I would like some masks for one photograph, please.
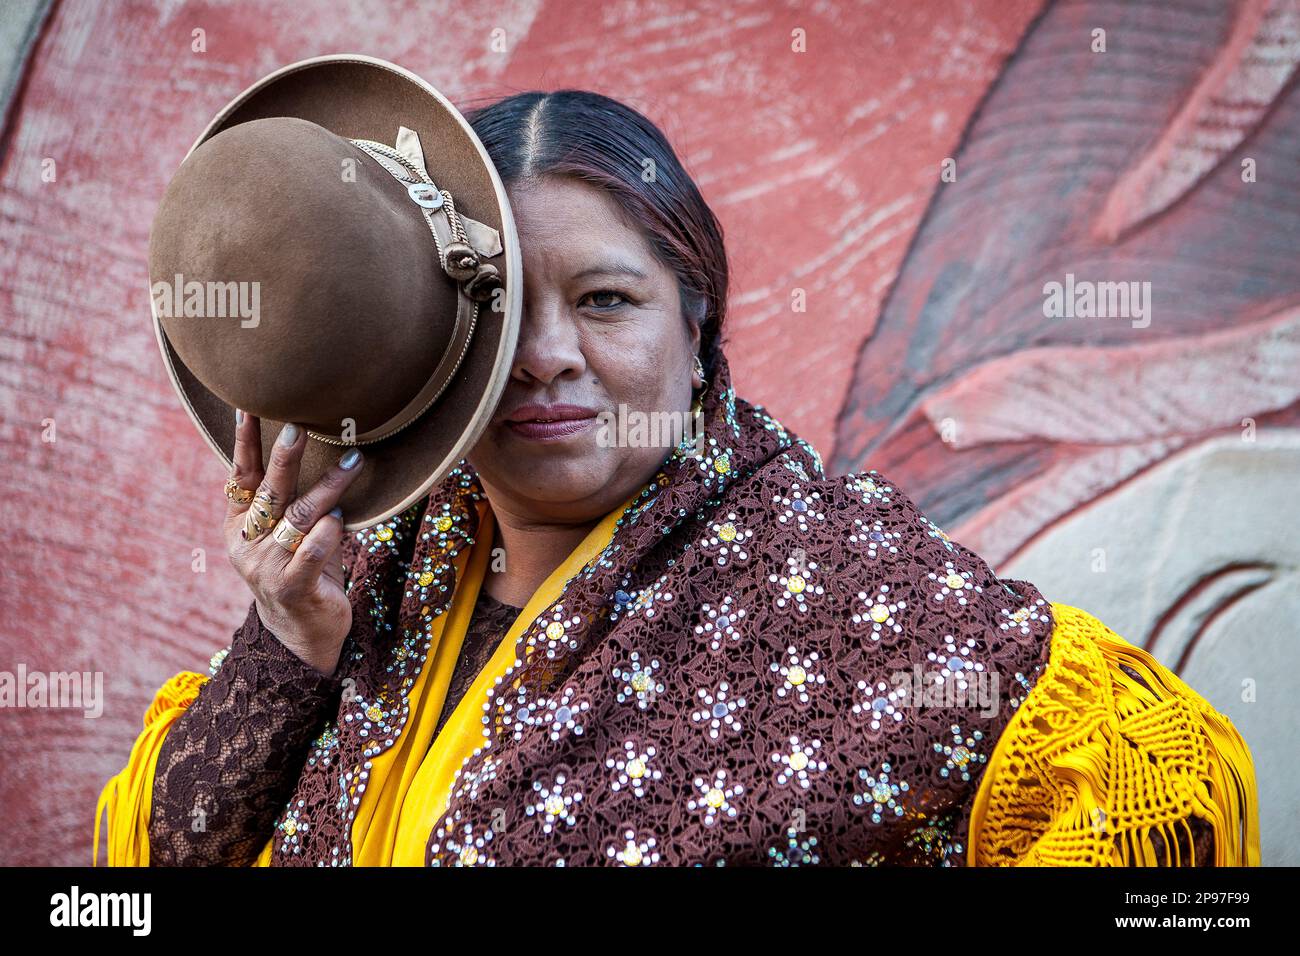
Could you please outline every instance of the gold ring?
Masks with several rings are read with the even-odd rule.
[[[270,494],[264,491],[259,491],[255,495],[245,518],[245,527],[240,531],[245,540],[251,542],[258,539],[274,526],[276,520],[272,514],[271,509],[272,502]]]
[[[245,504],[253,500],[255,492],[238,485],[234,477],[230,477],[226,480],[225,489],[225,496],[234,503]]]
[[[288,522],[287,518],[282,517],[275,526],[271,537],[281,546],[291,553],[295,552],[306,535]]]

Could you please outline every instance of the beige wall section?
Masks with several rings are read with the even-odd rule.
[[[1296,501],[1296,476],[1300,471],[1300,430],[1256,431],[1253,441],[1223,436],[1170,458],[1053,528],[998,572],[1034,582],[1050,600],[1087,609],[1131,643],[1146,648],[1232,721],[1252,750],[1259,788],[1263,865],[1300,865],[1300,838],[1297,834],[1297,739],[1300,735],[1300,669],[1293,666],[1300,643],[1300,530]]]

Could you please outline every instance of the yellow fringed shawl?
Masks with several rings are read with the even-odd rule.
[[[1175,829],[1182,829],[1185,845],[1191,847],[1190,817],[1205,821],[1214,828],[1215,866],[1258,866],[1260,857],[1256,780],[1249,749],[1230,721],[1150,654],[1124,640],[1091,615],[1067,605],[1053,604],[1054,626],[1049,661],[1032,690],[999,737],[972,806],[968,836],[968,866],[1193,866],[1193,859],[1180,859]],[[1174,859],[1166,859],[1150,838],[1157,831]],[[1120,668],[1121,663],[1139,674],[1141,683]]]
[[[969,821],[968,865],[1192,865],[1194,860],[1178,858],[1174,827],[1182,827],[1190,847],[1189,817],[1195,816],[1213,825],[1216,866],[1259,865],[1259,832],[1255,777],[1248,748],[1231,723],[1169,670],[1079,609],[1055,603],[1049,663],[997,741],[974,801]],[[474,547],[464,556],[464,577],[448,612],[435,623],[433,665],[423,670],[411,692],[413,721],[397,745],[376,758],[352,828],[355,865],[423,865],[429,834],[446,807],[454,776],[465,760],[484,741],[480,711],[487,691],[513,662],[516,640],[530,622],[557,598],[566,581],[609,543],[622,505],[599,524],[534,595],[434,741],[433,732],[485,572],[490,547]],[[147,866],[150,799],[157,756],[169,726],[193,701],[207,676],[183,671],[162,686],[150,707],[126,768],[106,784],[97,806],[93,847],[97,863],[100,816],[108,810],[107,859],[112,866]],[[1158,830],[1176,857],[1162,860],[1150,837]],[[482,541],[492,542],[491,511],[483,505]],[[272,837],[254,865],[270,865]],[[1139,673],[1147,688],[1120,669],[1122,663]]]

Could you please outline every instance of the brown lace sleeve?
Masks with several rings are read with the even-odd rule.
[[[342,679],[325,676],[291,652],[262,624],[254,601],[242,626],[236,631],[229,651],[189,708],[169,730],[159,753],[152,794],[149,840],[151,865],[250,865],[270,838],[277,812],[292,792],[311,742],[328,715],[336,710]]]

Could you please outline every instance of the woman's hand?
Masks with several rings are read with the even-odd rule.
[[[243,533],[251,503],[230,502],[223,526],[231,562],[252,590],[262,623],[294,654],[327,676],[334,674],[344,640],[351,629],[351,605],[345,591],[341,558],[342,524],[338,501],[364,464],[359,449],[351,449],[302,496],[293,497],[308,436],[304,427],[287,424],[277,439],[265,471],[262,465],[260,421],[246,413],[236,427],[233,479],[241,488],[267,494],[273,525],[283,518],[305,535],[293,553],[276,541],[270,529],[250,542]]]

